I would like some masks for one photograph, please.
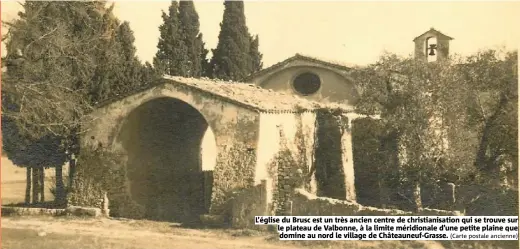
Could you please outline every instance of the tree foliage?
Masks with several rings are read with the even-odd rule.
[[[517,52],[510,52],[501,57],[496,51],[483,51],[466,58],[453,58],[449,61],[429,63],[409,58],[403,58],[390,54],[385,55],[376,63],[356,72],[354,76],[362,86],[363,96],[357,107],[359,112],[374,114],[381,114],[387,133],[396,135],[399,145],[401,179],[411,184],[418,184],[444,180],[459,183],[490,169],[498,170],[497,158],[505,156],[514,160],[513,171],[516,167],[517,157],[517,118]]]
[[[182,62],[186,68],[183,76],[190,77],[201,77],[204,73],[203,62],[206,60],[205,55],[205,51],[203,37],[199,30],[200,28],[199,17],[194,5],[193,1],[179,1],[179,20],[182,33],[182,38],[186,48],[186,60]]]
[[[259,39],[258,35],[254,35],[256,36],[251,36],[250,41],[250,49],[249,54],[251,58],[252,68],[251,74],[260,71],[263,67],[263,63],[262,61],[263,55],[259,50]]]
[[[19,18],[8,24],[10,34],[5,38],[7,51],[5,59],[7,69],[2,75],[2,119],[8,122],[9,129],[3,131],[3,140],[9,159],[19,166],[32,167],[57,167],[56,173],[59,173],[66,157],[79,152],[79,133],[94,119],[88,115],[95,105],[99,102],[132,90],[140,85],[139,81],[155,75],[149,66],[143,67],[135,56],[134,38],[128,23],[120,24],[112,12],[113,6],[107,7],[105,2],[24,2],[24,11],[19,13]],[[57,182],[63,177],[57,175]],[[56,187],[60,188],[62,184],[58,182]]]
[[[158,50],[154,59],[154,65],[161,73],[165,73],[169,75],[188,77],[199,77],[205,74],[206,65],[206,56],[207,52],[204,47],[203,37],[199,30],[200,26],[198,13],[196,11],[193,1],[172,1],[167,13],[162,13],[163,24],[159,28],[160,32],[160,36],[157,48]]]
[[[258,49],[259,43],[258,35],[254,37],[250,35],[246,24],[246,20],[244,12],[244,1],[224,1],[224,8],[223,20],[220,25],[221,29],[219,35],[219,41],[217,47],[212,50],[213,56],[211,60],[212,76],[219,79],[239,81],[256,71],[260,70],[262,66],[262,56]]]
[[[4,114],[16,120],[24,130],[33,136],[40,137],[49,133],[56,135],[70,134],[75,132],[88,112],[92,109],[92,103],[106,93],[106,89],[110,87],[106,78],[107,66],[118,51],[110,50],[114,46],[115,24],[110,8],[105,8],[105,4],[101,2],[27,2],[24,6],[24,12],[20,14],[20,19],[15,20],[10,26],[11,35],[6,43],[7,53],[7,70],[3,90],[8,101],[18,106],[16,111],[4,109]]]

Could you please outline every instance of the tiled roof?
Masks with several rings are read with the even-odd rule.
[[[286,112],[305,111],[310,111],[322,108],[337,108],[346,111],[352,110],[348,106],[337,104],[325,104],[302,98],[296,95],[288,94],[267,89],[262,88],[253,84],[237,82],[228,82],[204,78],[204,79],[187,78],[181,77],[165,76],[165,79],[170,80],[169,84],[182,85],[211,94],[215,97],[251,108],[263,112],[273,112],[282,111]]]
[[[229,82],[204,78],[189,78],[174,76],[164,76],[163,80],[148,87],[110,100],[105,101],[97,106],[100,107],[112,103],[137,93],[145,91],[152,88],[166,84],[171,84],[177,87],[185,87],[211,96],[246,108],[261,112],[294,112],[311,111],[323,108],[339,109],[345,112],[354,111],[351,107],[341,104],[329,104],[321,103],[302,98],[296,95],[288,94],[267,89],[262,88],[253,84],[237,82]]]

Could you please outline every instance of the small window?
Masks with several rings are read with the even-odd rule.
[[[298,75],[293,81],[293,86],[295,90],[299,93],[303,95],[310,95],[315,93],[319,90],[321,85],[321,81],[318,75],[317,75],[313,73],[308,72]]]

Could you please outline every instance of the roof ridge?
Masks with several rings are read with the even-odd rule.
[[[446,35],[432,27],[431,28],[420,35],[414,38],[413,41],[415,41],[419,38],[423,36],[429,32],[434,32],[441,36],[442,36],[451,40],[455,39],[451,37],[447,35]]]
[[[294,95],[275,91],[268,89],[262,88],[254,84],[232,81],[227,81],[216,79],[202,78],[189,78],[177,76],[171,76],[165,75],[158,81],[144,87],[104,101],[96,105],[96,109],[109,105],[135,95],[158,88],[170,85],[174,87],[179,87],[191,90],[210,97],[216,98],[222,101],[243,107],[257,112],[270,113],[293,113],[312,112],[324,108],[330,108],[339,109],[345,112],[353,111],[350,107],[343,104],[338,104],[334,103],[330,104],[322,103],[312,100],[307,99]]]
[[[296,59],[303,59],[308,60],[331,67],[341,70],[349,70],[358,66],[359,65],[346,65],[337,61],[327,60],[316,57],[311,55],[307,55],[300,53],[296,53],[296,54],[286,59],[261,70],[251,74],[243,79],[243,81],[248,82],[253,78],[263,74],[267,73],[276,69]]]

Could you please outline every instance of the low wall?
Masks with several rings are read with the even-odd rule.
[[[417,213],[395,209],[386,209],[364,206],[354,202],[323,197],[318,197],[302,189],[296,189],[295,192],[292,203],[292,216],[355,216],[359,215],[372,216],[410,216],[414,215],[423,216],[459,216],[462,214],[458,211],[452,211],[432,209],[423,209]]]
[[[24,216],[41,215],[56,216],[67,215],[80,216],[95,217],[99,217],[103,216],[102,210],[98,208],[91,208],[74,206],[70,206],[65,209],[58,209],[36,208],[14,207],[1,207],[1,212],[2,216]]]
[[[255,216],[260,216],[267,215],[267,205],[266,201],[267,197],[266,188],[266,182],[264,179],[259,185],[243,190],[239,193],[234,196],[231,214],[231,223],[232,227],[237,228],[251,228],[255,227],[254,220]]]

